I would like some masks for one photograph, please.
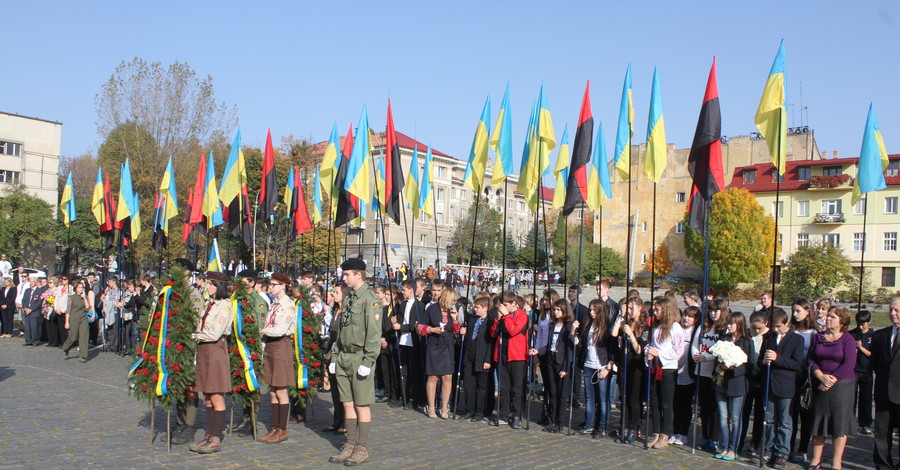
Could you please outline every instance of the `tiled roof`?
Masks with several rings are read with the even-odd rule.
[[[746,189],[751,192],[772,192],[777,190],[777,184],[774,178],[774,165],[770,163],[763,163],[735,168],[730,187],[734,187]],[[780,186],[781,191],[800,190],[809,188],[809,181],[799,181],[798,169],[803,167],[822,166],[833,166],[851,164],[857,164],[858,158],[837,158],[835,159],[812,160],[786,161],[786,171],[784,179]],[[756,169],[756,178],[754,183],[744,183],[744,171]],[[888,186],[900,185],[900,175],[884,177]],[[900,161],[900,154],[888,155],[890,161]]]

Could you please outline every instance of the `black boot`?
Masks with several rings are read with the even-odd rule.
[[[184,425],[176,423],[176,424],[172,426],[171,431],[171,432],[173,439],[179,434],[184,426]],[[160,440],[163,442],[168,442],[168,433],[164,433]]]
[[[191,426],[185,425],[182,428],[181,432],[177,433],[178,434],[173,433],[172,444],[175,445],[182,445],[194,442],[195,427]]]

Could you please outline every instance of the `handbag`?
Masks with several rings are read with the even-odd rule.
[[[801,386],[799,396],[799,406],[803,411],[807,411],[811,409],[812,405],[812,387],[811,364],[810,364],[805,382]]]

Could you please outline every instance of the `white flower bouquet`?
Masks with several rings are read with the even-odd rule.
[[[728,341],[717,341],[708,351],[715,355],[719,364],[712,378],[714,382],[720,385],[724,382],[724,369],[731,369],[742,365],[746,363],[748,358],[745,352],[738,346],[732,342]]]

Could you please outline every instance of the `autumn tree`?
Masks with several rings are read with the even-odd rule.
[[[735,287],[738,283],[753,282],[763,277],[770,271],[773,255],[774,219],[766,215],[764,210],[748,190],[737,188],[731,188],[716,194],[713,199],[708,237],[710,241],[709,275],[710,285],[727,289]],[[687,255],[697,266],[703,266],[705,238],[692,229],[687,218],[685,218],[685,243]]]
[[[843,253],[841,248],[832,244],[812,243],[806,246],[801,246],[787,258],[781,279],[783,286],[792,298],[806,298],[811,299],[820,297],[832,291],[843,284],[851,284],[856,279],[852,271],[851,262]]]
[[[656,249],[654,257],[654,274],[657,279],[660,279],[671,273],[674,268],[674,264],[670,256],[669,248],[667,243],[663,242]]]

